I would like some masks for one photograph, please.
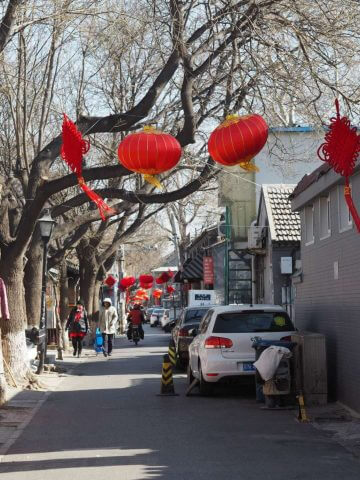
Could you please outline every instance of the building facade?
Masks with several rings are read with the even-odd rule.
[[[344,197],[344,183],[341,177],[325,164],[309,175],[304,177],[292,194],[292,209],[300,212],[302,229],[301,242],[301,271],[293,281],[296,292],[295,306],[296,312],[296,326],[301,329],[314,331],[325,335],[327,344],[328,380],[330,397],[339,401],[360,412],[360,347],[360,235],[355,228]],[[360,177],[359,168],[351,180],[353,197],[356,207],[360,211]]]

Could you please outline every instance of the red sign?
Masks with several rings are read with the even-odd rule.
[[[203,257],[203,276],[204,284],[206,285],[210,285],[214,284],[214,264],[213,257],[205,257],[207,256]]]

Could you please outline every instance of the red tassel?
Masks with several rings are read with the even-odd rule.
[[[107,205],[105,201],[99,195],[89,188],[85,182],[83,177],[78,177],[78,179],[79,185],[89,198],[96,204],[99,211],[101,217],[103,221],[106,219],[106,216],[112,215],[116,213],[116,211]]]
[[[338,173],[345,177],[349,177],[352,175],[358,155],[360,151],[360,137],[358,136],[356,127],[351,127],[350,120],[345,116],[340,118],[339,105],[337,98],[335,104],[337,113],[335,118],[331,118],[329,130],[325,136],[325,142],[320,147],[317,152],[320,159],[328,163]]]
[[[348,178],[346,178],[346,183],[345,187],[344,192],[345,199],[352,217],[359,233],[360,233],[360,218],[358,214],[357,210],[354,204],[351,193],[351,189]]]
[[[62,139],[61,156],[70,168],[77,176],[79,185],[86,194],[98,207],[100,215],[103,221],[107,216],[117,213],[113,209],[108,206],[102,198],[87,186],[83,177],[82,176],[82,163],[83,157],[89,150],[90,144],[87,140],[83,139],[81,132],[77,128],[75,124],[64,114],[64,118],[62,128]]]
[[[82,162],[83,156],[89,151],[90,145],[88,141],[83,139],[81,132],[77,128],[75,124],[64,114],[64,118],[62,128],[62,139],[61,156],[73,172],[80,176],[82,173]]]

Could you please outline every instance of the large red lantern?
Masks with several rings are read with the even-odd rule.
[[[225,166],[233,166],[238,165],[245,170],[250,171],[258,171],[257,167],[249,162],[261,151],[267,141],[268,133],[268,126],[265,121],[260,115],[254,114],[244,116],[228,115],[225,121],[216,128],[211,134],[208,143],[208,151],[213,160]]]
[[[153,127],[149,126],[145,126],[143,131],[134,133],[127,136],[123,139],[118,148],[118,157],[121,164],[131,171],[144,175],[145,180],[157,187],[161,189],[161,183],[153,176],[171,169],[179,162],[181,154],[181,147],[178,141],[171,135],[157,130]]]

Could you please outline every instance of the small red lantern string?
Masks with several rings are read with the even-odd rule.
[[[81,133],[73,122],[64,113],[64,117],[62,127],[62,138],[61,155],[63,159],[77,177],[79,186],[84,192],[97,206],[102,220],[105,220],[106,215],[115,214],[116,212],[110,207],[109,207],[101,197],[88,187],[82,175],[82,164],[83,156],[90,150],[90,145],[88,141],[83,138]]]
[[[350,212],[358,230],[360,234],[360,218],[352,198],[349,178],[353,173],[360,149],[360,137],[357,133],[356,127],[351,127],[351,122],[346,116],[340,117],[339,101],[335,99],[336,117],[331,118],[329,129],[325,136],[325,142],[319,148],[317,153],[321,160],[328,163],[334,170],[345,178],[344,196]]]

